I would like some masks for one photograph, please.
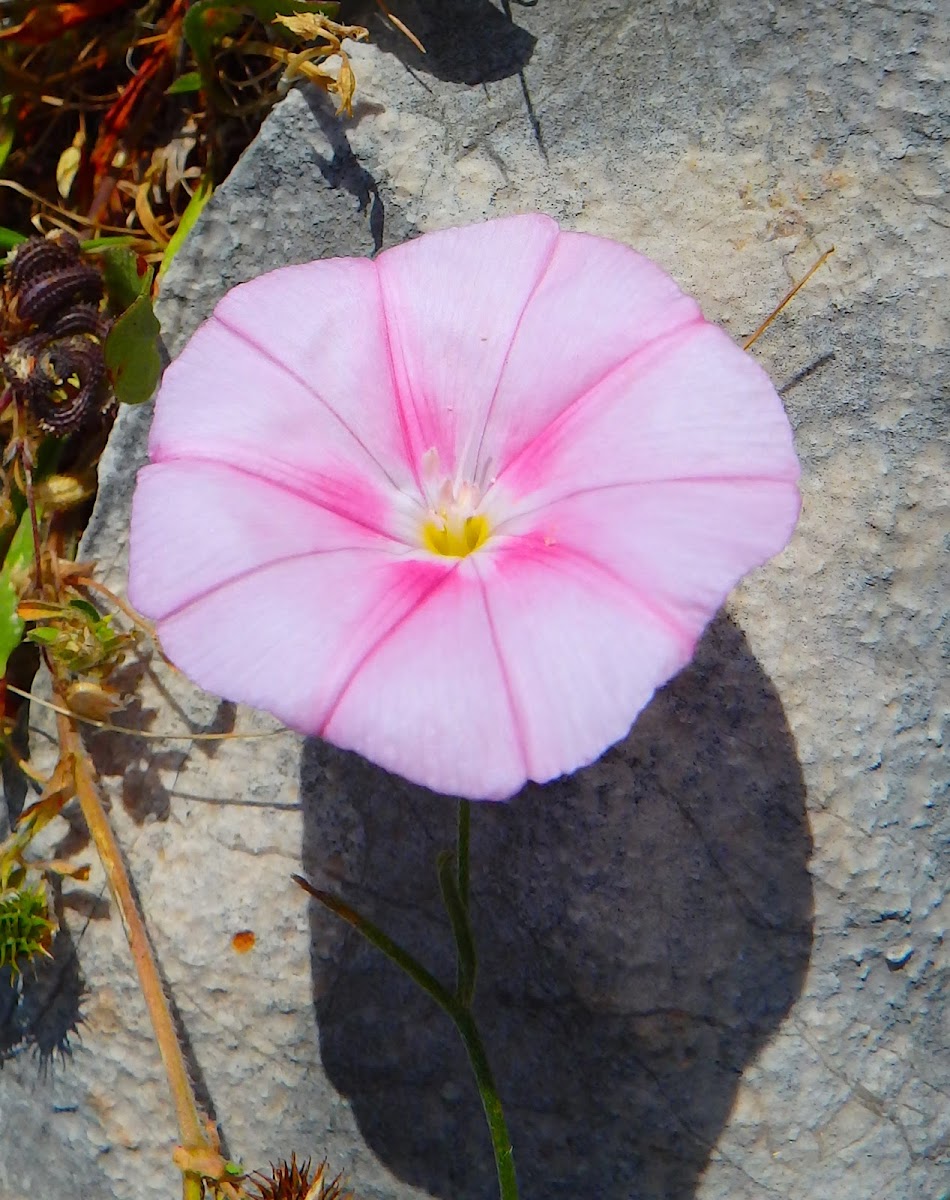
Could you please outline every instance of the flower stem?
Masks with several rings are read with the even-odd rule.
[[[456,998],[464,1008],[470,1008],[473,1001],[476,981],[477,961],[474,940],[467,911],[459,892],[457,871],[450,851],[439,856],[436,864],[444,903],[451,925],[457,951]]]
[[[457,824],[457,847],[456,852],[458,891],[463,907],[467,913],[469,905],[470,883],[470,845],[471,805],[469,801],[459,800]]]
[[[500,1098],[471,1008],[474,996],[477,963],[474,938],[469,918],[471,802],[460,798],[458,805],[455,892],[443,879],[443,897],[455,937],[457,956],[457,982],[455,1004],[449,1012],[464,1042],[472,1068],[489,1128],[495,1160],[501,1200],[518,1200],[518,1190],[512,1145]],[[461,914],[453,917],[453,908],[456,901]]]
[[[60,716],[58,720],[61,746],[73,759],[77,794],[84,819],[95,844],[123,922],[137,974],[166,1072],[183,1144],[189,1149],[213,1149],[195,1098],[177,1033],[145,926],[126,871],[119,846],[104,808],[75,725],[69,718]],[[201,1176],[193,1172],[184,1172],[183,1177],[183,1200],[200,1200],[203,1193]]]
[[[487,1054],[471,1009],[475,983],[476,962],[474,944],[468,916],[470,827],[470,804],[466,801],[459,801],[457,852],[440,856],[438,863],[439,878],[457,949],[457,986],[454,994],[408,952],[371,921],[338,897],[316,888],[299,875],[292,875],[295,882],[327,908],[348,923],[400,968],[441,1007],[454,1023],[466,1048],[489,1129],[498,1179],[500,1200],[519,1200],[512,1145],[499,1094],[490,1067]]]
[[[476,1082],[490,1132],[498,1180],[500,1200],[518,1200],[518,1190],[512,1143],[498,1092],[488,1061],[486,1052],[471,1011],[460,1004],[456,1011],[449,1013],[455,1023],[465,1045]]]

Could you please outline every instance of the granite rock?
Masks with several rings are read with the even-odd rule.
[[[164,283],[159,314],[172,356],[228,286],[278,265],[334,254],[368,254],[424,230],[507,212],[543,209],[570,227],[621,238],[663,263],[737,339],[749,334],[824,248],[837,253],[754,346],[783,393],[803,463],[804,514],[790,549],[742,585],[702,642],[695,663],[660,693],[626,741],[576,776],[475,811],[473,907],[482,960],[477,1007],[508,1107],[524,1196],[539,1200],[590,1193],[606,1200],[939,1199],[950,1185],[950,1062],[947,1020],[946,613],[948,306],[947,13],[926,0],[897,5],[704,3],[491,5],[487,0],[407,0],[397,11],[429,46],[425,59],[373,17],[373,44],[352,48],[359,89],[353,120],[339,122],[321,96],[292,91],[212,201]],[[354,901],[443,973],[452,960],[432,862],[453,837],[454,806],[325,745],[278,733],[255,740],[158,742],[98,733],[89,740],[180,1016],[197,1082],[233,1154],[254,1166],[288,1153],[329,1155],[365,1200],[480,1200],[493,1194],[492,1169],[476,1096],[450,1026],[392,967],[318,911],[289,879],[296,869]],[[0,1004],[0,1047],[24,1035],[36,1052],[14,1054],[0,1070],[0,1199],[73,1195],[144,1200],[175,1195],[173,1116],[118,922],[95,866],[89,884],[64,886],[58,973],[25,983],[20,1005]],[[102,466],[102,490],[84,546],[116,589],[124,586],[128,505],[150,418],[146,408],[123,413]],[[273,731],[273,721],[198,693],[155,660],[133,670],[141,699],[124,719],[146,731]],[[78,822],[56,849],[91,860]],[[238,955],[231,938],[253,929],[255,948]]]

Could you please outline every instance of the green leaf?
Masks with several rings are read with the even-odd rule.
[[[4,250],[8,251],[28,239],[22,234],[8,228],[0,227],[0,250]]]
[[[160,280],[171,261],[180,249],[190,231],[213,193],[213,184],[210,176],[203,175],[180,220],[177,229],[166,247],[159,270],[158,276]]]
[[[0,570],[0,675],[5,674],[9,657],[23,639],[25,624],[17,614],[21,588],[31,569],[34,559],[34,542],[32,524],[29,511],[24,511]]]
[[[183,74],[174,80],[170,86],[165,90],[165,95],[172,95],[197,92],[202,86],[202,77],[200,71],[192,71]]]
[[[115,322],[105,342],[104,355],[116,398],[122,403],[131,404],[143,403],[151,398],[161,375],[161,358],[158,346],[160,326],[154,314],[149,296],[143,293]]]
[[[137,239],[134,235],[120,235],[95,238],[80,243],[82,251],[87,254],[100,254],[104,251],[116,248],[133,246]]]
[[[94,625],[104,619],[102,615],[90,602],[78,598],[74,598],[69,601],[69,607],[73,608],[83,613]]]
[[[51,627],[40,626],[30,630],[27,636],[29,640],[35,643],[45,645],[51,645],[58,641],[61,635],[59,630]]]
[[[22,960],[31,960],[41,953],[48,952],[56,925],[50,917],[45,889],[41,885],[8,892],[0,898],[0,968],[7,966],[15,977],[22,972]]]
[[[124,313],[128,309],[140,298],[150,293],[154,272],[150,265],[140,273],[140,260],[138,255],[127,247],[120,247],[105,248],[100,255],[104,280],[111,307],[116,311]]]
[[[214,43],[235,30],[242,20],[242,14],[231,5],[221,0],[197,0],[186,12],[182,27],[184,36],[192,50],[203,83],[215,96],[221,98],[217,86],[213,62],[213,49]]]
[[[2,170],[13,144],[15,131],[14,118],[11,114],[11,109],[14,97],[11,93],[0,97],[0,172]]]

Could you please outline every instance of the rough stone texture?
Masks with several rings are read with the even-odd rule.
[[[485,0],[408,0],[398,11],[430,46],[425,60],[377,24],[374,45],[353,50],[360,96],[354,120],[339,125],[319,98],[292,93],[213,201],[165,284],[161,315],[172,354],[229,285],[279,264],[335,253],[369,253],[417,231],[502,212],[542,208],[572,227],[620,237],[664,263],[738,338],[749,333],[823,248],[837,254],[754,347],[785,395],[804,465],[804,515],[790,550],[743,585],[702,643],[696,663],[663,691],[624,743],[577,776],[474,814],[475,916],[483,956],[478,1007],[509,1110],[525,1198],[595,1195],[606,1200],[811,1200],[815,1197],[939,1200],[950,1186],[946,920],[945,609],[948,514],[946,104],[949,18],[934,5],[626,3],[598,0],[496,9]],[[453,806],[332,749],[286,736],[220,745],[90,737],[203,1087],[233,1153],[254,1164],[291,1151],[331,1155],[366,1200],[492,1196],[491,1164],[474,1092],[447,1022],[387,964],[308,903],[288,877],[296,868],[344,893],[443,971],[452,965],[431,862],[452,837]],[[0,1014],[0,1029],[36,1026],[49,1049],[84,978],[81,1038],[44,1072],[24,1053],[0,1070],[1,1200],[68,1194],[143,1200],[174,1195],[172,1114],[119,927],[95,869],[89,886],[63,888],[71,944],[53,1010],[48,980],[30,984],[18,1011]],[[121,588],[129,494],[149,418],[144,409],[124,415],[103,468],[104,488],[86,544]],[[153,663],[136,717],[148,729],[270,729],[267,720],[203,697]],[[242,928],[257,932],[256,949],[238,957],[230,938]]]

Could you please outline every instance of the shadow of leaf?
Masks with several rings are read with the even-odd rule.
[[[154,675],[149,672],[149,659],[143,658],[114,673],[111,683],[132,698],[115,720],[121,731],[84,730],[84,743],[100,778],[120,780],[118,789],[124,809],[138,825],[149,819],[166,821],[171,811],[171,795],[163,777],[168,773],[178,773],[191,753],[213,758],[220,744],[213,741],[188,741],[188,733],[233,733],[237,706],[227,701],[220,701],[211,720],[205,723],[191,721],[167,691],[162,691]],[[159,708],[146,706],[136,691],[147,672],[158,690]],[[167,741],[136,735],[138,731],[152,733],[160,710],[164,715],[164,725],[170,729]]]
[[[421,71],[442,80],[470,85],[477,85],[517,74],[530,60],[536,39],[488,0],[402,0],[390,7],[424,44],[427,54],[420,54],[403,34],[367,9],[373,43],[398,57],[415,71]]]
[[[86,989],[74,943],[68,930],[63,926],[57,931],[50,950],[51,958],[38,957],[25,967],[17,983],[8,968],[0,969],[0,1062],[25,1049],[31,1049],[37,1058],[41,1073],[50,1069],[57,1059],[63,1060],[71,1054],[71,1045],[82,1024],[82,1004]]]
[[[476,1010],[508,1112],[523,1191],[537,1200],[588,1193],[606,1200],[683,1200],[691,1196],[734,1101],[741,1073],[778,1027],[801,989],[810,951],[812,911],[803,779],[780,701],[733,622],[720,616],[702,640],[694,663],[658,695],[625,741],[578,774],[545,787],[529,786],[510,804],[477,806],[473,816],[473,919],[481,958]],[[322,1058],[331,1081],[351,1102],[363,1134],[380,1159],[400,1178],[447,1200],[480,1200],[496,1194],[489,1143],[463,1052],[448,1021],[399,971],[319,908],[311,912],[313,987]],[[455,972],[451,944],[436,885],[434,856],[453,842],[455,805],[314,740],[306,748],[302,770],[305,869],[317,883],[341,892],[449,982]]]

